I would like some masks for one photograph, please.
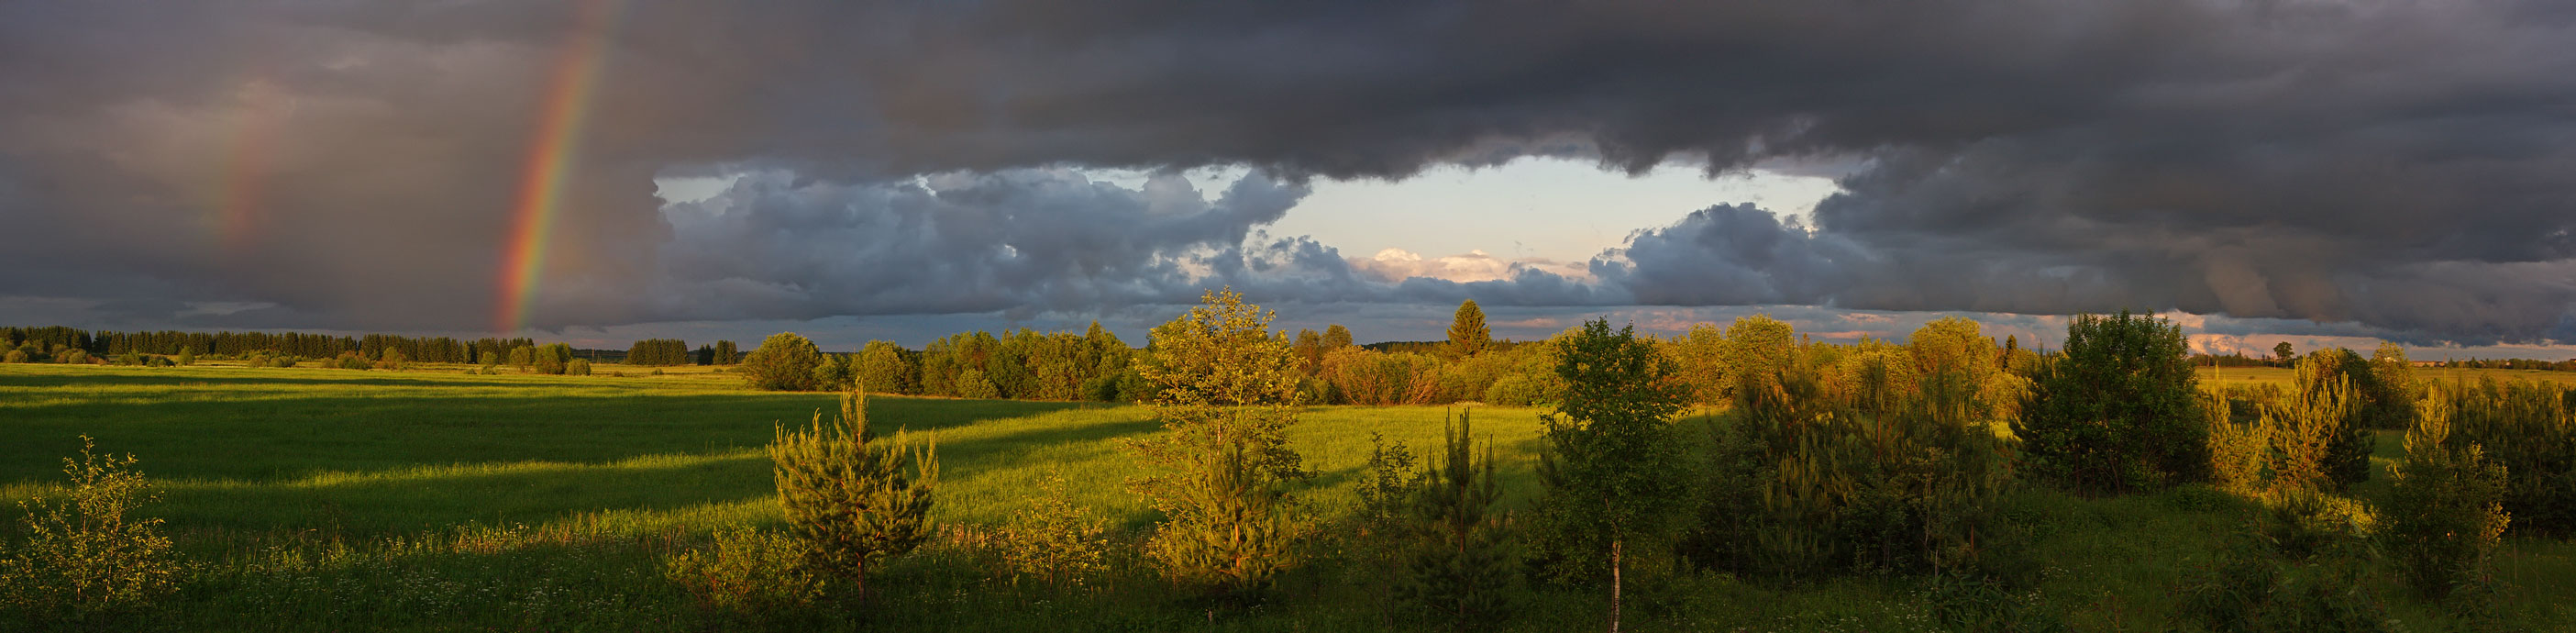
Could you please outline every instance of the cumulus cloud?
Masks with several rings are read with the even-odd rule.
[[[1531,307],[1785,303],[1856,309],[2054,313],[2127,307],[2347,324],[2421,341],[2576,341],[2576,117],[2576,12],[2562,3],[2008,1],[1968,6],[1857,1],[1686,4],[1617,0],[1582,7],[1459,1],[1250,3],[1100,2],[854,3],[618,2],[546,255],[536,322],[548,328],[682,319],[1010,310],[1096,310],[1190,295],[1190,283],[1235,282],[1281,301],[1327,304],[1481,301]],[[569,36],[584,26],[572,3],[97,2],[0,4],[0,218],[18,238],[0,252],[0,295],[83,301],[105,315],[171,315],[214,301],[266,306],[208,317],[245,325],[428,329],[483,322],[500,304],[503,254]],[[1581,270],[1453,258],[1347,258],[1311,240],[1262,232],[1316,178],[1399,178],[1435,164],[1491,164],[1526,155],[1577,156],[1630,172],[1681,159],[1718,171],[1796,165],[1836,175],[1842,190],[1798,223],[1747,206],[1717,205],[1643,232]],[[1209,200],[1172,177],[1116,192],[1062,174],[1071,166],[1163,170],[1242,164],[1264,175]],[[655,177],[741,175],[719,199],[662,208]]]

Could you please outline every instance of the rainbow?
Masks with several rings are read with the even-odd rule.
[[[542,274],[554,222],[560,214],[565,183],[576,160],[578,144],[608,46],[609,32],[617,0],[581,0],[574,29],[551,76],[539,115],[540,120],[527,154],[520,191],[514,200],[511,227],[500,272],[496,328],[505,333],[525,328]]]
[[[259,223],[260,210],[264,204],[278,109],[284,100],[263,74],[254,77],[237,97],[229,148],[215,196],[213,222],[220,232],[222,242],[228,252],[239,253],[247,251],[249,238]]]

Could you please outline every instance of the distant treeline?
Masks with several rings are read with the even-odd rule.
[[[2576,371],[2576,359],[2553,361],[2530,359],[2480,359],[2473,358],[2438,361],[2427,361],[2421,364],[2431,367],[2559,371]],[[2249,356],[2239,353],[2224,355],[2214,355],[2202,353],[2191,355],[2190,362],[2196,366],[2235,367],[2266,367],[2289,368],[2294,366],[2299,358],[2259,357]]]
[[[446,337],[409,337],[377,333],[357,337],[307,333],[145,331],[141,332],[89,331],[56,326],[0,328],[0,340],[9,350],[34,346],[36,352],[50,353],[57,348],[81,350],[92,356],[118,356],[127,354],[243,356],[257,351],[313,358],[326,358],[354,353],[371,359],[382,357],[384,350],[398,350],[403,358],[416,362],[471,363],[487,354],[498,357],[517,347],[536,345],[529,338],[489,338],[467,341]]]

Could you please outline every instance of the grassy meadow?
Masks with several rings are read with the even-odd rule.
[[[917,630],[1408,630],[1446,627],[1390,617],[1370,574],[1325,563],[1290,575],[1274,602],[1220,613],[1178,602],[1135,565],[1087,590],[1061,594],[996,579],[976,544],[1050,477],[1062,477],[1075,500],[1110,519],[1126,542],[1155,518],[1122,484],[1142,470],[1119,444],[1159,430],[1141,407],[1096,404],[877,397],[868,402],[871,427],[935,443],[943,469],[934,516],[948,535],[894,564],[865,612],[793,615],[739,613],[699,604],[663,574],[663,560],[725,528],[779,523],[765,446],[776,423],[803,424],[834,395],[748,392],[733,376],[691,366],[664,371],[601,364],[594,376],[472,375],[455,366],[392,371],[200,366],[163,368],[0,364],[0,502],[28,498],[62,481],[61,464],[90,435],[103,453],[133,454],[161,487],[164,501],[149,507],[192,564],[181,590],[157,609],[111,628],[173,630],[701,630],[747,628]],[[2030,554],[2045,567],[2031,593],[2008,598],[2057,615],[2078,630],[2175,630],[2175,588],[2245,525],[2250,507],[2202,487],[2093,501],[2035,488],[2007,500],[2011,517],[2034,528]],[[1631,593],[1631,630],[1943,631],[1922,578],[1859,576],[1781,589],[1718,577],[1689,576]],[[1308,410],[1290,438],[1316,476],[1302,496],[1325,518],[1348,513],[1374,433],[1421,448],[1439,446],[1446,408],[1319,407]],[[2576,630],[2576,545],[2509,538],[2498,567],[2504,586],[2496,621],[2504,630]],[[1537,493],[1538,410],[1475,408],[1477,435],[1491,437],[1511,508]],[[1514,630],[1598,629],[1607,601],[1587,590],[1544,586],[1524,604]],[[2472,624],[2385,586],[2392,610],[2412,630],[2447,630]],[[2202,369],[2208,381],[2288,380],[2288,369]],[[2382,433],[2374,460],[2383,469],[2402,453],[2399,436]],[[2386,493],[2384,474],[2354,491],[2365,500]],[[1718,418],[1703,411],[1680,423],[1711,430]]]

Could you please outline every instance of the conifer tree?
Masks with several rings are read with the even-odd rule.
[[[1395,589],[1397,598],[1426,610],[1427,614],[1459,631],[1481,630],[1480,625],[1492,622],[1509,607],[1508,596],[1517,576],[1516,565],[1494,506],[1500,498],[1490,440],[1479,460],[1472,449],[1470,413],[1462,412],[1446,434],[1446,448],[1440,460],[1427,466],[1411,501],[1410,516],[1417,546],[1408,557],[1406,573]]]
[[[800,568],[814,579],[847,583],[851,597],[864,599],[865,573],[879,558],[908,552],[932,532],[928,519],[939,470],[934,445],[914,450],[899,432],[893,442],[874,442],[866,423],[864,394],[849,391],[841,396],[839,416],[827,428],[818,410],[809,429],[791,431],[780,425],[769,448],[776,487],[791,537],[801,546]]]
[[[1453,316],[1453,322],[1448,331],[1448,339],[1451,347],[1459,356],[1472,356],[1487,349],[1491,343],[1491,336],[1481,309],[1473,299],[1462,301]]]

